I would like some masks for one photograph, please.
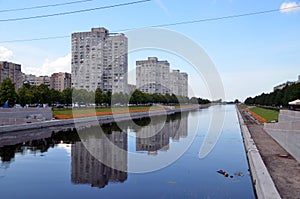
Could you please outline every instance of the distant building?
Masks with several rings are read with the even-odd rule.
[[[172,70],[172,72],[170,74],[170,84],[172,93],[178,96],[188,96],[188,74],[186,73],[180,72],[180,70]]]
[[[274,87],[273,89],[274,91],[278,90],[282,90],[284,87],[289,86],[295,84],[295,82],[293,81],[288,81],[285,83],[283,83]]]
[[[72,87],[76,89],[85,89],[89,91],[95,91],[98,87],[104,92],[110,91],[113,93],[121,92],[126,93],[127,91],[128,51],[127,37],[121,33],[110,33],[106,28],[92,28],[90,32],[78,32],[72,34]]]
[[[180,96],[188,96],[188,74],[186,73],[180,72],[180,70],[173,70],[170,73],[170,65],[168,61],[160,61],[155,57],[148,57],[148,60],[144,60],[136,61],[136,86],[140,91],[151,94],[174,94]]]
[[[285,83],[283,83],[274,87],[273,89],[274,91],[278,90],[282,90],[284,87],[292,85],[298,83],[300,83],[300,75],[298,75],[298,80],[296,81],[288,81]]]
[[[151,94],[157,93],[155,94],[169,94],[171,93],[171,89],[169,85],[170,65],[168,61],[158,61],[157,57],[148,57],[148,60],[144,60],[136,61],[136,86],[140,91]]]
[[[46,85],[49,89],[50,87],[50,77],[48,76],[40,76],[38,77],[34,75],[30,74],[23,74],[23,82],[33,86],[38,86],[42,84]]]
[[[61,73],[53,73],[50,78],[50,88],[52,88],[56,90],[61,91],[65,90],[67,88],[71,88],[71,74],[69,73],[64,72],[66,73],[59,72]]]
[[[1,84],[3,80],[7,78],[10,78],[12,82],[16,83],[15,84],[15,87],[16,91],[21,87],[23,82],[22,83],[22,78],[21,65],[19,64],[14,63],[5,61],[0,61],[0,82]]]

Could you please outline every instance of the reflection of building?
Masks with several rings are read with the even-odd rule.
[[[127,178],[127,158],[127,134],[123,132],[118,132],[114,131],[110,134],[102,134],[109,139],[99,138],[89,138],[85,141],[85,145],[81,142],[77,142],[72,145],[72,149],[71,153],[72,159],[72,170],[71,179],[73,183],[80,184],[91,184],[91,186],[95,186],[101,188],[105,187],[109,182],[124,182]],[[102,159],[106,163],[111,164],[112,168],[102,163],[97,159]],[[123,149],[126,152],[120,153],[115,148]],[[115,147],[111,147],[108,143],[108,140],[113,143]],[[119,168],[121,170],[113,169],[114,168]]]
[[[58,73],[53,73],[50,78],[50,87],[56,90],[61,91],[65,90],[67,88],[71,88],[71,74],[69,73],[65,73],[62,72]]]
[[[146,151],[151,152],[148,154],[154,154],[156,153],[153,153],[159,151],[157,150],[164,151],[169,149],[169,140],[171,137],[173,141],[179,141],[180,138],[187,137],[188,133],[187,115],[184,114],[186,113],[181,113],[181,119],[179,118],[180,119],[171,120],[167,122],[162,126],[162,122],[156,124],[150,125],[143,127],[138,131],[136,133],[137,137],[136,138],[136,151]]]
[[[16,83],[15,84],[15,89],[18,90],[22,85],[22,77],[21,66],[22,65],[9,62],[4,61],[0,61],[0,82],[1,84],[3,80],[7,78],[10,78],[12,82]]]
[[[106,28],[92,28],[90,32],[78,32],[72,34],[72,87],[76,89],[85,89],[89,91],[94,91],[98,88],[105,92],[110,91],[113,93],[120,92],[127,93],[127,73],[128,67],[127,52],[128,54],[127,37],[121,33],[110,33]]]

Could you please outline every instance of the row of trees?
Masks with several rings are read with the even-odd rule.
[[[263,93],[262,94],[255,97],[254,98],[250,97],[245,100],[245,103],[249,105],[254,105],[254,104],[258,105],[271,106],[284,106],[284,107],[288,106],[288,102],[295,100],[300,98],[300,83],[299,83],[284,87],[282,90],[276,90],[272,92],[267,94]]]
[[[22,106],[34,104],[47,104],[51,106],[59,104],[70,105],[73,103],[80,105],[94,104],[98,106],[103,105],[109,106],[113,104],[114,105],[119,105],[136,104],[136,105],[153,103],[170,104],[189,103],[202,104],[206,104],[211,102],[205,99],[197,98],[193,97],[190,99],[187,97],[165,94],[166,95],[156,94],[149,94],[136,90],[131,94],[116,93],[114,95],[110,92],[103,93],[100,88],[95,91],[89,91],[82,89],[79,90],[68,88],[62,91],[58,91],[53,89],[49,89],[46,85],[42,84],[38,86],[34,86],[25,84],[19,89],[17,93],[15,91],[15,86],[13,82],[8,78],[1,83],[0,88],[0,106],[3,106],[4,103],[8,101],[10,107],[16,104],[21,104]]]

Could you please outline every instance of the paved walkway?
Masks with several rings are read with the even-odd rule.
[[[263,125],[257,123],[243,110],[239,109],[254,141],[271,176],[281,197],[283,198],[300,199],[300,164],[290,155],[271,137],[263,130]]]

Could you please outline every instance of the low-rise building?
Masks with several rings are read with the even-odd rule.
[[[42,84],[44,84],[50,88],[50,77],[48,76],[40,76],[38,77],[34,75],[30,74],[23,74],[23,82],[29,84],[29,85],[38,86]]]

